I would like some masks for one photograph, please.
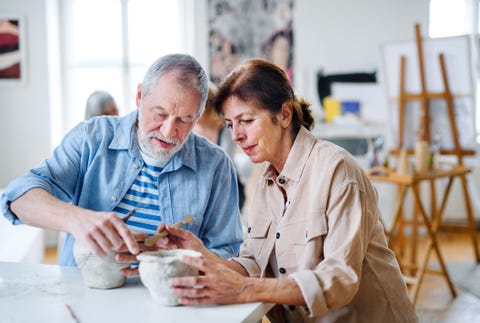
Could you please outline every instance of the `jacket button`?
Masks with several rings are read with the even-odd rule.
[[[286,272],[285,268],[281,267],[279,270],[279,271],[281,274],[285,274]]]
[[[251,231],[251,227],[248,227],[247,232],[250,233]]]
[[[278,182],[283,185],[284,183],[285,185],[285,179],[283,178],[279,178]]]
[[[294,311],[296,307],[294,306],[296,305],[290,305],[288,306],[289,310]]]
[[[276,234],[276,239],[279,239],[280,238],[280,234],[278,231]]]

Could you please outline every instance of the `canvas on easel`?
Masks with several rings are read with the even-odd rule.
[[[476,137],[473,77],[471,68],[470,45],[470,40],[468,36],[456,36],[456,37],[434,38],[422,39],[424,81],[426,93],[442,93],[444,89],[444,83],[438,54],[443,54],[446,72],[454,105],[456,125],[460,147],[465,151],[465,155],[471,155],[476,147]],[[419,101],[413,100],[407,100],[405,106],[403,139],[399,139],[399,101],[401,85],[401,57],[405,57],[406,63],[404,69],[405,76],[404,85],[405,93],[420,93],[422,86],[417,45],[415,40],[383,44],[382,49],[382,71],[390,113],[389,118],[392,142],[390,148],[395,149],[404,148],[413,149],[418,131],[421,110]],[[447,104],[442,96],[437,99],[429,98],[429,119],[430,137],[445,151],[453,151],[455,147],[454,138],[450,130]]]

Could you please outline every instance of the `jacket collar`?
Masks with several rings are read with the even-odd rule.
[[[270,163],[267,163],[262,176],[267,180],[273,180],[277,177],[281,177],[288,181],[289,180],[299,182],[301,176],[307,161],[317,140],[313,134],[303,126],[301,126],[299,131],[297,134],[286,161],[282,171],[278,176],[275,177],[276,171]]]
[[[137,125],[138,110],[135,110],[126,116],[120,119],[120,121],[116,127],[114,137],[109,146],[110,149],[123,150],[128,150],[129,154],[142,160],[138,144],[136,131]],[[198,137],[191,132],[186,139],[183,146],[170,160],[165,167],[165,170],[176,170],[184,165],[196,171],[198,167],[196,160],[196,156],[195,143]]]

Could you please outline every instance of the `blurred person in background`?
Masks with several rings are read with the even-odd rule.
[[[118,108],[116,103],[113,97],[108,92],[99,90],[94,92],[88,97],[85,112],[85,121],[95,116],[107,115],[118,116],[119,114]]]
[[[216,112],[212,104],[212,97],[216,94],[217,88],[215,84],[210,83],[206,105],[204,111],[198,120],[194,128],[194,132],[204,137],[220,146],[232,160],[237,168],[237,178],[239,194],[239,207],[242,211],[245,201],[245,186],[241,179],[241,177],[238,173],[238,165],[235,164],[235,158],[236,145],[231,136],[231,133],[225,124],[225,122]]]

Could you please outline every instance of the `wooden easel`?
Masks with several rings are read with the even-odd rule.
[[[422,140],[426,140],[429,144],[431,142],[430,125],[429,127],[430,120],[428,102],[435,99],[444,99],[447,104],[448,113],[450,128],[454,143],[454,150],[448,150],[444,149],[440,150],[440,154],[447,155],[457,155],[459,165],[463,165],[463,156],[476,154],[474,150],[470,150],[462,149],[459,140],[458,132],[456,124],[453,100],[447,75],[445,62],[443,54],[439,54],[439,60],[444,88],[444,92],[435,92],[431,93],[427,92],[426,85],[423,49],[420,28],[419,24],[415,24],[416,43],[419,65],[419,70],[421,89],[421,93],[407,93],[405,89],[405,68],[406,60],[405,56],[401,56],[400,69],[400,83],[399,106],[399,140],[398,149],[392,150],[395,155],[404,145],[404,134],[406,107],[407,100],[413,100],[420,101],[421,107],[420,122],[419,127],[423,136]],[[411,149],[408,153],[414,153]]]
[[[403,253],[403,225],[412,225],[412,247],[409,264],[403,264],[399,260],[403,273],[407,272],[413,277],[406,277],[409,284],[413,300],[415,304],[425,272],[434,272],[444,276],[453,297],[457,294],[450,279],[438,245],[436,234],[442,222],[442,218],[453,180],[459,177],[461,181],[468,222],[467,227],[461,226],[469,231],[472,239],[476,261],[480,263],[480,257],[476,235],[476,231],[466,176],[471,170],[463,165],[463,156],[476,153],[471,150],[465,150],[460,146],[454,111],[453,98],[450,90],[443,53],[439,55],[439,60],[444,88],[443,92],[433,93],[427,93],[423,56],[422,40],[420,30],[420,26],[416,23],[415,28],[421,87],[420,93],[407,93],[405,89],[405,72],[406,58],[402,56],[400,62],[399,126],[399,148],[390,152],[395,155],[399,153],[400,148],[404,147],[404,134],[406,107],[407,101],[412,100],[420,101],[419,140],[424,140],[431,144],[429,106],[429,101],[435,99],[442,99],[446,101],[447,105],[450,128],[454,143],[454,150],[440,150],[440,154],[457,156],[458,164],[453,166],[449,169],[433,169],[424,174],[397,174],[389,170],[384,170],[380,176],[378,170],[369,173],[370,180],[396,184],[398,189],[397,202],[393,222],[390,228],[386,230],[390,245],[393,249],[393,241],[396,237],[401,246],[401,253]],[[420,224],[426,226],[428,242],[420,266],[417,265],[417,231]],[[402,208],[408,188],[412,191],[414,199],[414,212],[412,221],[405,221]],[[420,184],[427,180],[430,185],[430,201],[431,215],[429,219],[420,197]],[[448,182],[439,208],[437,208],[435,181],[441,178],[448,178]],[[440,265],[440,270],[433,270],[427,267],[432,250],[434,252]],[[413,154],[413,148],[407,152]]]

